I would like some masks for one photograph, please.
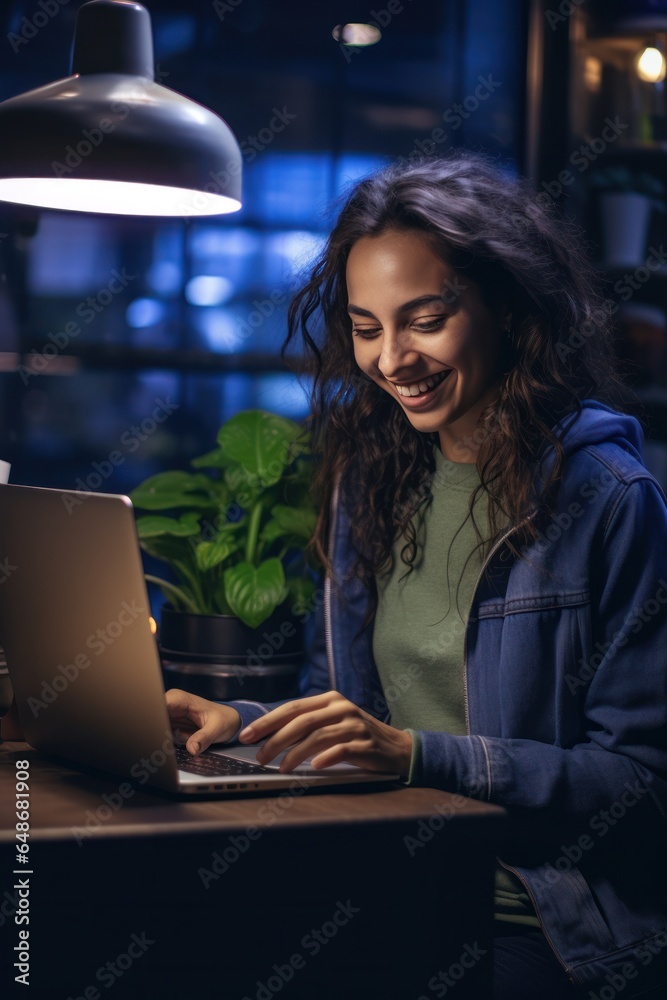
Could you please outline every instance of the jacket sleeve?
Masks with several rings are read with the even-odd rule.
[[[593,574],[592,640],[601,656],[591,649],[583,699],[582,740],[569,748],[525,739],[501,739],[478,735],[462,736],[422,731],[416,734],[411,783],[448,790],[527,811],[532,815],[584,826],[597,816],[631,814],[634,822],[623,826],[630,831],[638,823],[655,822],[667,816],[667,507],[663,493],[653,479],[643,476],[623,485],[607,510]],[[556,697],[572,697],[571,692],[561,691]]]
[[[325,643],[324,614],[322,596],[323,592],[321,585],[315,593],[315,607],[304,621],[304,643],[306,652],[299,676],[298,697],[306,697],[322,693],[331,689]],[[286,699],[266,703],[243,699],[218,702],[235,708],[241,717],[241,723],[236,733],[228,742],[236,742],[239,732],[257,718],[292,699]]]

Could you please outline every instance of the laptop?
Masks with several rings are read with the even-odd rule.
[[[167,710],[157,643],[150,626],[150,610],[131,500],[124,496],[0,484],[0,557],[4,570],[0,593],[0,644],[4,649],[25,739],[41,753],[177,794],[236,795],[286,788],[398,781],[399,775],[371,771],[344,762],[318,771],[306,762],[290,773],[278,772],[281,756],[264,767],[255,761],[258,745],[219,744],[194,758],[175,740]]]

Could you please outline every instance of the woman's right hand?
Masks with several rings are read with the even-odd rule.
[[[186,747],[189,753],[195,755],[203,751],[212,743],[218,741],[226,741],[232,738],[239,729],[241,721],[239,713],[231,707],[219,704],[180,689],[170,689],[165,692],[168,711],[173,730],[187,738]]]

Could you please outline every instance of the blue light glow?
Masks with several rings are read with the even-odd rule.
[[[338,192],[350,185],[370,175],[384,166],[389,162],[389,158],[360,154],[348,154],[338,158],[335,171],[335,185]]]
[[[234,284],[227,278],[222,276],[206,275],[198,275],[189,280],[185,289],[186,300],[191,304],[197,306],[214,306],[223,304],[234,296]]]
[[[200,225],[190,233],[189,248],[193,258],[197,258],[220,255],[241,256],[251,255],[257,252],[261,244],[261,240],[258,233],[242,228],[225,228],[213,226]]]
[[[312,379],[303,376],[299,380],[295,375],[276,373],[272,373],[261,376],[257,379],[257,388],[255,396],[256,405],[295,420],[305,419],[309,411],[309,395],[312,389]]]
[[[265,280],[272,286],[284,283],[309,268],[324,247],[327,235],[304,230],[292,230],[266,236],[266,269]]]
[[[126,321],[129,326],[136,329],[140,329],[153,326],[162,321],[165,314],[165,304],[153,298],[140,298],[135,300],[127,307],[126,314]]]
[[[252,204],[254,214],[266,223],[319,227],[323,225],[321,218],[333,193],[331,189],[331,157],[326,154],[289,154],[265,153],[246,170],[248,192],[247,202]]]
[[[198,313],[193,319],[193,323],[210,348],[221,353],[233,353],[243,348],[247,350],[246,338],[241,330],[238,317],[234,311],[229,309],[211,308]]]
[[[149,269],[146,276],[147,282],[154,291],[160,294],[167,295],[174,294],[180,291],[182,280],[182,268],[174,262],[164,260],[154,263]]]

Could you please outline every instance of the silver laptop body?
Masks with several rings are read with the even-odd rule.
[[[150,612],[132,506],[128,497],[0,484],[0,561],[4,568],[0,591],[0,646],[4,647],[19,716],[27,742],[41,752],[169,791],[191,794],[239,794],[285,788],[397,780],[398,776],[370,771],[345,763],[319,771],[305,763],[292,773],[279,773],[280,758],[260,770],[255,760],[256,746],[226,745],[193,760],[207,763],[207,774],[193,774],[178,768],[177,756],[183,748],[175,748],[167,709],[157,644],[149,623]],[[236,767],[237,773],[210,774],[212,753],[220,760],[220,770]],[[242,769],[228,759],[245,762]]]

